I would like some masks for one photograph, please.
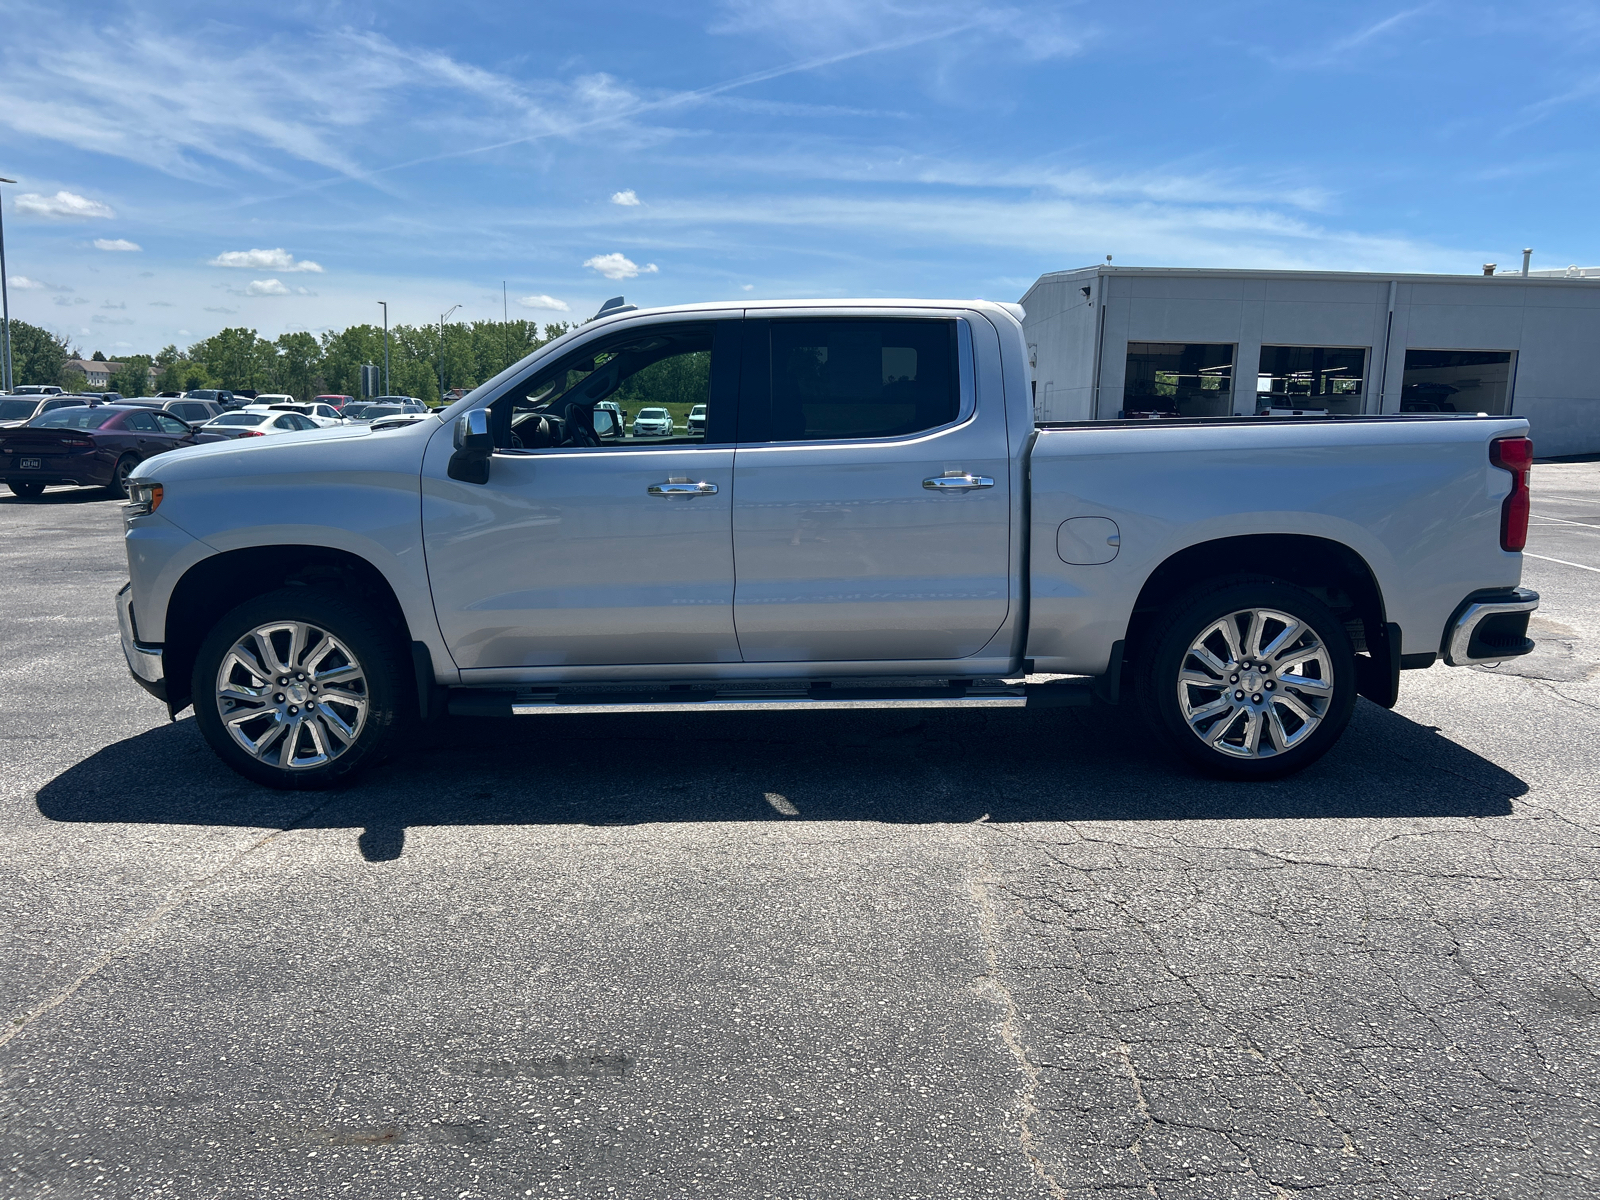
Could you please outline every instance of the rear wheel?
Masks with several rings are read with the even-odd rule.
[[[1302,589],[1267,579],[1234,578],[1199,587],[1174,603],[1157,621],[1149,648],[1136,665],[1137,698],[1146,718],[1168,748],[1206,772],[1233,779],[1275,779],[1309,766],[1336,742],[1349,721],[1356,695],[1354,650],[1343,624],[1321,601]]]
[[[125,499],[128,494],[128,480],[140,461],[134,455],[124,455],[114,466],[111,482],[106,487],[107,494],[112,498]]]
[[[224,616],[205,639],[197,656],[190,687],[197,721],[209,745],[231,768],[253,780],[279,789],[312,789],[330,786],[377,762],[390,750],[414,705],[406,690],[407,673],[393,632],[377,625],[341,594],[292,586],[249,601]]]
[[[45,489],[45,485],[41,483],[17,482],[8,481],[8,487],[16,495],[23,498],[35,498],[41,495]]]

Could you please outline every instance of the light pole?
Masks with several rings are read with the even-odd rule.
[[[387,311],[387,303],[380,301],[384,314],[384,361],[383,394],[386,396],[391,394],[389,372],[389,337]]]
[[[439,360],[439,393],[440,401],[443,402],[445,386],[443,329],[445,322],[453,312],[460,308],[458,303],[441,315],[440,321]]]
[[[0,213],[0,324],[3,324],[3,347],[0,347],[0,391],[11,393],[13,385],[13,366],[9,319],[8,289],[5,263],[3,229],[3,213]],[[17,182],[8,178],[0,178],[0,184]]]

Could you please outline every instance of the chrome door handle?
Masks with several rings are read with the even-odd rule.
[[[944,475],[925,479],[922,485],[924,489],[941,492],[948,491],[961,491],[991,488],[995,483],[993,478],[973,475],[969,473],[949,473]]]
[[[683,496],[713,495],[719,493],[718,485],[707,481],[693,482],[682,480],[673,480],[663,483],[651,485],[647,490],[649,495],[665,497]]]

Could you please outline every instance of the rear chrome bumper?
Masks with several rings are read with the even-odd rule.
[[[1529,618],[1539,605],[1539,594],[1527,589],[1517,588],[1474,593],[1462,603],[1448,627],[1444,638],[1443,657],[1448,665],[1457,666],[1497,662],[1527,654],[1534,649],[1535,643],[1525,635]]]
[[[138,640],[132,605],[131,581],[116,594],[116,606],[122,647],[130,672],[139,685],[163,702],[167,699],[162,647],[142,645]]]

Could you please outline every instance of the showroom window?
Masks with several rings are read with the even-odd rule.
[[[1367,350],[1362,348],[1289,346],[1262,346],[1260,354],[1257,388],[1257,412],[1264,412],[1273,408],[1311,409],[1343,414],[1358,414],[1363,411]]]
[[[1230,415],[1232,411],[1232,383],[1235,346],[1228,344],[1201,344],[1128,342],[1122,417],[1131,418],[1153,415],[1197,417]]]
[[[1513,353],[1508,351],[1408,350],[1406,354],[1401,394],[1401,412],[1460,412],[1505,415],[1510,412]]]

